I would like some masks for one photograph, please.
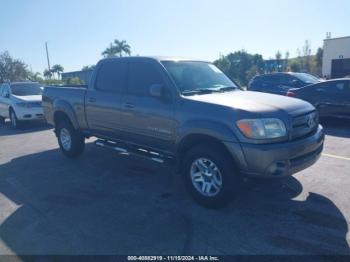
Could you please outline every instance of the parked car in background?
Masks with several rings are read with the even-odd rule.
[[[325,116],[350,119],[350,78],[339,79],[329,80],[324,82],[311,85],[298,89],[291,89],[285,94],[288,96],[302,99],[309,102],[315,106],[318,110],[320,116]]]
[[[321,82],[322,80],[312,75],[305,73],[297,73],[290,72],[286,73],[276,73],[260,75],[256,76],[252,79],[248,85],[248,89],[246,90],[252,91],[256,91],[281,95],[285,95],[287,91],[291,88],[300,88],[311,84],[315,84]]]
[[[18,128],[22,121],[39,120],[43,120],[42,99],[42,91],[43,89],[41,84],[34,82],[15,82],[11,83],[5,83],[0,86],[0,122],[4,123],[6,118],[10,118],[12,127],[14,128]]]
[[[62,153],[68,157],[77,157],[83,153],[86,137],[96,136],[98,140],[94,144],[125,154],[136,155],[163,164],[172,163],[183,176],[186,186],[197,201],[205,206],[218,207],[226,203],[238,188],[242,176],[273,178],[288,176],[305,169],[317,161],[323,148],[324,132],[318,121],[315,109],[310,103],[286,97],[255,92],[242,91],[214,65],[209,62],[170,58],[134,57],[104,59],[98,63],[88,87],[44,87],[43,106],[46,120],[55,127],[55,132]]]

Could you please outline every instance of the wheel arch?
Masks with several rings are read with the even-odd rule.
[[[53,119],[55,126],[55,132],[57,136],[57,126],[58,126],[60,122],[64,121],[68,121],[74,128],[74,126],[70,118],[67,114],[66,112],[58,110],[59,111],[55,111],[53,118]]]
[[[11,110],[16,114],[15,110],[11,104],[8,108],[9,118],[10,116]]]
[[[54,111],[53,119],[55,126],[56,126],[59,120],[64,119],[62,118],[68,119],[75,129],[79,129],[80,128],[76,116],[74,109],[70,104],[65,101],[61,100],[56,100],[53,105]]]
[[[231,159],[235,165],[237,163],[236,162],[231,153],[224,143],[219,139],[213,136],[205,134],[195,133],[191,133],[193,134],[189,134],[182,138],[177,148],[176,155],[177,156],[176,167],[177,171],[180,171],[187,152],[192,148],[199,145],[207,144],[209,149],[214,147],[222,151]]]

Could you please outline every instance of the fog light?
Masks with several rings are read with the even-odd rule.
[[[274,164],[270,165],[267,170],[268,174],[270,175],[274,175],[274,174],[277,170],[277,166],[274,162]]]

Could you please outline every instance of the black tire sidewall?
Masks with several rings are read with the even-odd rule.
[[[72,158],[77,157],[83,153],[85,145],[85,138],[76,130],[74,128],[71,123],[67,121],[63,121],[58,124],[57,129],[57,137],[60,148],[63,154],[68,157]],[[71,139],[71,146],[70,150],[65,150],[61,142],[60,135],[61,131],[64,127],[69,132]]]
[[[241,181],[238,171],[231,159],[221,148],[211,146],[198,146],[192,149],[187,153],[182,166],[182,173],[184,182],[186,187],[194,199],[200,204],[207,207],[212,208],[218,208],[222,207],[228,203],[234,196],[234,194],[237,190]],[[193,162],[199,158],[205,158],[210,160],[216,164],[220,171],[222,176],[222,187],[219,193],[212,197],[208,197],[203,195],[199,192],[197,190],[192,183],[191,178],[190,170]]]
[[[11,124],[11,127],[15,129],[18,129],[20,126],[20,121],[19,121],[15,112],[12,108],[11,108],[9,112],[9,116]],[[13,125],[12,116],[13,115],[14,115],[16,122],[16,126]]]

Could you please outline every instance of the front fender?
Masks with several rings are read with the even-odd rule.
[[[238,142],[238,140],[232,129],[228,126],[222,123],[217,122],[213,121],[203,120],[193,120],[195,121],[190,121],[186,123],[179,129],[176,144],[179,144],[185,137],[189,135],[194,134],[206,135],[212,137],[221,141],[234,142]]]

